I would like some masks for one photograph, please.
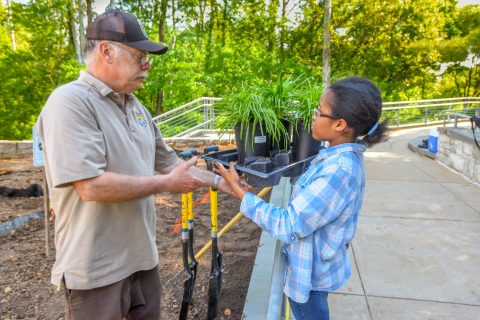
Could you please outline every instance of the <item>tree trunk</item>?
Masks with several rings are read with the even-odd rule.
[[[175,0],[172,0],[171,9],[172,7],[172,34],[173,34],[170,46],[170,50],[171,48],[172,50],[175,48],[176,38],[176,27],[175,12],[176,14],[175,5]]]
[[[163,107],[164,95],[163,91],[159,91],[158,93],[157,91],[156,108],[156,112],[155,116],[157,116],[163,113]]]
[[[212,44],[213,40],[213,34],[215,15],[215,0],[211,0],[210,3],[210,10],[211,8],[210,17],[210,22],[209,39],[209,46]]]
[[[83,51],[83,50],[85,43],[85,36],[84,17],[84,13],[83,9],[84,5],[84,0],[78,0],[78,11],[79,31],[79,39],[80,51],[81,61],[84,65],[85,63],[85,57]]]
[[[330,76],[331,72],[330,59],[330,34],[329,27],[331,16],[331,0],[324,0],[324,37],[323,42],[322,65],[322,78],[324,87],[326,88],[330,86]]]
[[[9,21],[10,30],[10,34],[12,49],[14,51],[16,51],[16,45],[14,29],[12,18],[12,11],[10,1],[11,0],[7,0],[8,19]]]
[[[165,43],[165,28],[167,13],[167,8],[168,0],[161,0],[160,9],[159,29],[159,40],[161,43]]]
[[[207,0],[200,0],[198,4],[199,8],[199,19],[200,31],[202,36],[204,35],[205,21],[205,12]]]
[[[277,24],[278,8],[278,0],[271,0],[269,4],[268,5],[268,14],[267,35],[267,44],[268,52],[273,52],[276,47],[276,28]]]
[[[287,0],[282,0],[282,12],[280,26],[280,63],[284,63],[284,44],[286,36],[285,35],[286,32],[285,27],[286,13],[288,2]]]
[[[87,8],[87,26],[91,24],[93,20],[92,13],[92,0],[86,0]]]
[[[77,57],[77,61],[81,62],[82,58],[79,40],[78,31],[77,27],[78,28],[75,17],[76,9],[76,7],[75,0],[71,0],[70,3],[69,17],[70,21],[70,35]]]
[[[110,0],[109,7],[109,9],[115,9],[115,0]]]
[[[228,1],[224,1],[224,6],[222,24],[222,45],[225,46],[226,42],[226,27],[228,15]]]

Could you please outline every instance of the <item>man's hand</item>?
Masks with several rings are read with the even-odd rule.
[[[192,157],[191,159],[175,168],[169,173],[164,177],[168,179],[169,186],[167,191],[174,193],[185,193],[192,192],[205,185],[205,182],[189,173],[188,170],[191,167],[196,163],[198,157]]]

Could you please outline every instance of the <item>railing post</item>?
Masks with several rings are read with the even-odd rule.
[[[398,110],[397,115],[397,127],[401,126],[400,125],[400,109],[396,109]]]
[[[427,124],[428,120],[428,107],[425,107],[425,116],[424,123]]]
[[[207,125],[208,117],[208,108],[209,108],[207,104],[208,104],[208,100],[204,99],[203,103],[204,105],[204,130],[207,130],[208,128],[208,123]]]
[[[211,104],[210,111],[210,119],[212,120],[210,124],[210,130],[214,131],[214,123],[213,119],[215,118],[214,107],[215,101],[212,100],[210,104]]]

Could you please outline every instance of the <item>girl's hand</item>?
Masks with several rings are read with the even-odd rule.
[[[243,199],[244,195],[249,191],[253,189],[253,187],[249,185],[245,182],[241,180],[237,173],[235,169],[235,163],[230,161],[230,166],[228,170],[220,163],[216,162],[213,162],[215,166],[214,171],[220,173],[225,180],[232,188],[234,193],[239,199]]]

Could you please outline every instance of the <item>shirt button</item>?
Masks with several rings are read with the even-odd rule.
[[[130,126],[131,131],[134,132],[135,132],[135,128],[132,126]]]

